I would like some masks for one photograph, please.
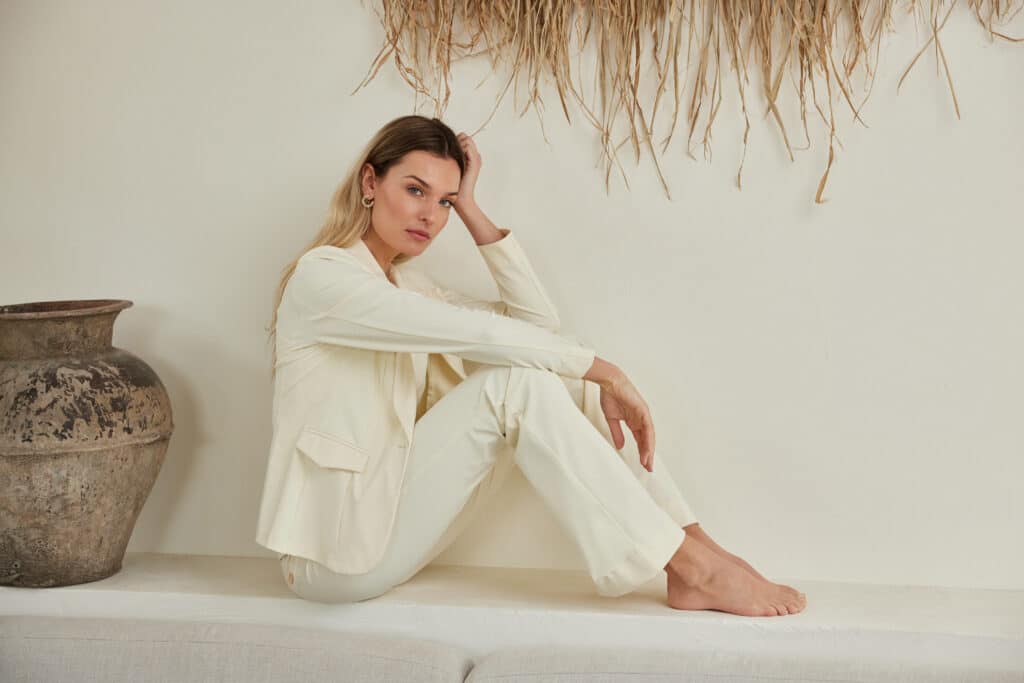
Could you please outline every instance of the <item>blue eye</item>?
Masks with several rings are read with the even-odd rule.
[[[422,193],[422,190],[416,186],[410,186],[407,188],[410,192],[417,193]],[[455,205],[450,201],[452,200],[444,199],[441,201],[445,203],[446,208],[451,208]]]

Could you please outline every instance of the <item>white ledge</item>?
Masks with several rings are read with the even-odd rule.
[[[276,624],[401,635],[445,642],[462,647],[476,657],[508,647],[562,646],[762,652],[799,657],[870,657],[874,659],[979,666],[1024,671],[1024,591],[983,590],[798,581],[787,582],[808,594],[808,606],[801,614],[772,617],[745,617],[714,611],[679,611],[666,606],[664,576],[625,597],[599,597],[584,572],[431,565],[409,581],[378,598],[358,603],[331,605],[300,600],[286,588],[275,559],[139,553],[128,553],[120,573],[99,582],[47,589],[0,587],[0,615],[111,617]]]

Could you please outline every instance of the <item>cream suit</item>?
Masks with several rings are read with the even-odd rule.
[[[663,467],[650,472],[617,454],[598,405],[599,387],[581,379],[593,363],[594,350],[559,334],[558,315],[511,231],[504,229],[501,240],[477,247],[497,285],[501,301],[480,301],[442,288],[407,263],[392,268],[392,284],[361,239],[347,249],[321,245],[301,256],[278,308],[276,376],[273,399],[273,434],[258,523],[256,542],[281,554],[282,567],[294,591],[317,600],[335,601],[371,598],[419,570],[462,528],[484,489],[491,491],[514,461],[579,545],[601,595],[622,595],[659,573],[686,534],[681,527],[696,520]],[[425,388],[418,401],[411,354],[426,355]],[[406,475],[418,466],[414,491]],[[469,470],[477,474],[463,482],[459,474]],[[390,543],[396,525],[402,541]],[[298,569],[304,585],[294,585]]]

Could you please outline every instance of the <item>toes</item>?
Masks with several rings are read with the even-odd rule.
[[[794,604],[801,606],[801,607],[806,604],[806,595],[802,592],[787,586],[783,586],[783,587],[788,595],[787,601],[790,605]]]

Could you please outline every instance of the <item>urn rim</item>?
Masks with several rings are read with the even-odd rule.
[[[133,301],[120,299],[85,299],[83,300],[58,300],[29,302],[7,305],[0,305],[0,321],[9,320],[60,318],[106,314],[121,311],[133,305]]]

